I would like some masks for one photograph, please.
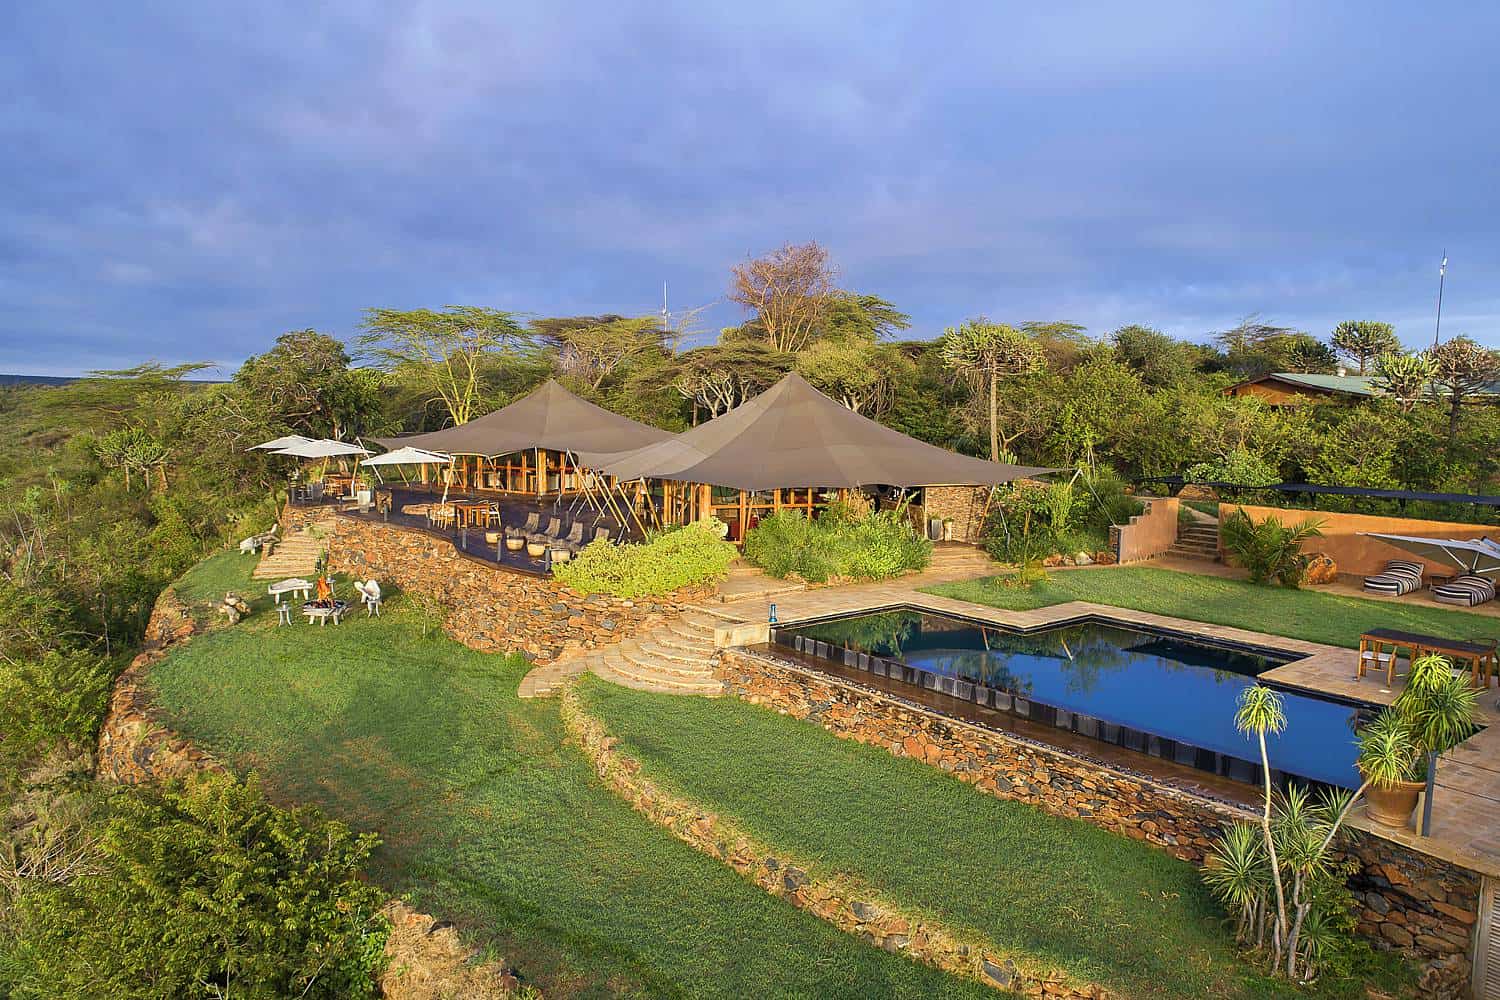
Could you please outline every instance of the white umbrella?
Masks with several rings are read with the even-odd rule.
[[[312,459],[357,455],[371,455],[369,451],[357,445],[335,440],[320,439],[295,443],[282,448],[275,449],[272,453]]]
[[[1368,537],[1378,538],[1394,546],[1436,562],[1451,562],[1467,574],[1500,574],[1500,543],[1486,536],[1472,539],[1445,539],[1377,533],[1360,532]]]
[[[303,436],[294,434],[281,437],[252,446],[249,450],[277,450],[300,444],[308,443],[312,440]]]
[[[452,463],[452,455],[410,447],[403,447],[387,453],[364,459],[362,465],[435,465]]]

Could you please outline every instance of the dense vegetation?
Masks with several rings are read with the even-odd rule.
[[[586,595],[600,593],[626,598],[663,594],[686,587],[718,582],[724,578],[736,554],[735,547],[721,538],[711,525],[700,522],[654,534],[644,542],[619,545],[604,540],[591,544],[567,562],[554,566],[554,574],[561,582]]]
[[[924,568],[929,562],[933,544],[915,530],[905,509],[873,511],[856,506],[834,504],[813,520],[798,511],[780,511],[763,519],[745,535],[744,558],[776,578],[798,577],[811,582],[823,582],[833,579],[856,580],[881,580]]]

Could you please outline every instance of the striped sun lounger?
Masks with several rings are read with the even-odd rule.
[[[1433,599],[1442,603],[1468,607],[1472,607],[1494,599],[1496,595],[1496,586],[1494,581],[1484,577],[1472,575],[1464,575],[1446,583],[1432,586]]]
[[[1369,592],[1392,596],[1400,596],[1420,589],[1423,564],[1417,561],[1401,560],[1392,560],[1387,563],[1385,571],[1377,575],[1366,577],[1364,581],[1364,589]]]

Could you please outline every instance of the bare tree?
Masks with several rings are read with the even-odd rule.
[[[815,336],[830,304],[838,294],[835,284],[836,271],[825,248],[814,241],[799,245],[787,244],[758,258],[751,259],[733,268],[729,298],[754,314],[772,348],[780,352],[795,353],[807,345]]]

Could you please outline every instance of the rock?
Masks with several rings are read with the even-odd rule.
[[[855,918],[862,922],[868,922],[879,918],[880,912],[876,907],[871,904],[856,900],[850,903],[850,908]]]
[[[1086,552],[1078,552],[1073,557],[1074,563],[1081,566],[1092,565],[1094,562],[1093,558]]]
[[[1007,959],[1002,963],[997,959],[987,956],[982,957],[982,971],[985,977],[998,987],[1002,989],[1010,989],[1017,983],[1018,971],[1012,960]]]
[[[1333,559],[1325,553],[1318,552],[1311,555],[1307,568],[1304,582],[1309,585],[1321,585],[1336,582],[1338,574],[1338,568]]]

